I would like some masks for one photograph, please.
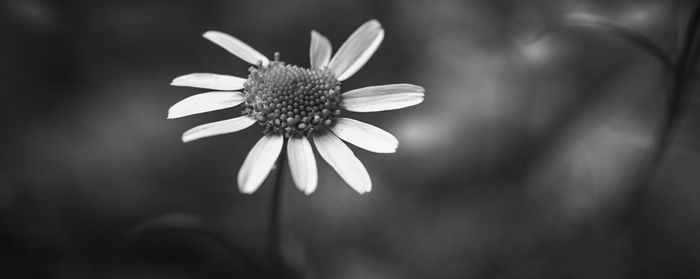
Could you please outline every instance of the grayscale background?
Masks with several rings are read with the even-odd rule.
[[[641,50],[608,33],[567,27],[533,40],[557,16],[568,13],[589,13],[609,18],[644,35],[675,56],[693,1],[637,0],[534,0],[436,0],[168,1],[91,1],[5,0],[0,3],[0,205],[0,278],[260,278],[255,263],[267,262],[265,238],[272,185],[269,179],[253,196],[239,193],[235,177],[246,155],[262,133],[257,128],[183,144],[179,135],[193,126],[239,115],[238,108],[167,121],[167,109],[178,100],[203,90],[168,86],[173,77],[196,71],[246,76],[248,64],[201,37],[205,30],[219,30],[238,37],[266,55],[279,51],[283,61],[307,67],[311,29],[327,35],[336,50],[356,27],[376,17],[386,30],[385,40],[369,62],[341,86],[345,90],[373,85],[406,82],[426,87],[425,103],[402,110],[348,115],[386,129],[401,141],[396,154],[376,154],[352,147],[373,178],[373,192],[359,196],[319,157],[319,189],[309,197],[298,191],[285,173],[283,209],[283,253],[298,278],[700,278],[700,168],[697,93],[681,118],[668,149],[649,183],[635,183],[649,171],[642,164],[662,115],[668,77],[660,63]],[[137,230],[155,219],[186,228],[147,233]],[[196,232],[197,224],[205,224],[216,237]]]

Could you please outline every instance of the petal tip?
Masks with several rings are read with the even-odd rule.
[[[239,171],[237,178],[237,182],[239,191],[244,194],[251,194],[255,192],[256,188],[257,187],[250,187],[250,185],[247,185],[244,176],[241,174],[243,173]]]
[[[241,193],[250,195],[257,191],[258,188],[264,183],[265,179],[263,178],[264,179],[258,183],[260,184],[254,184],[255,182],[248,177],[243,177],[241,172],[239,170],[238,180],[239,190]]]
[[[199,138],[192,137],[191,135],[190,135],[186,133],[182,135],[181,139],[183,143],[187,143],[195,140]]]
[[[165,119],[172,119],[180,117],[174,112],[174,111],[172,107],[170,108],[169,109],[167,114],[167,118]]]
[[[254,188],[242,186],[240,186],[241,185],[239,181],[239,189],[239,190],[242,194],[251,195],[257,190]]]
[[[241,193],[248,195],[251,195],[256,191],[254,190],[247,189],[243,188],[238,189],[242,192]]]
[[[372,19],[368,20],[365,24],[370,25],[372,25],[373,28],[375,26],[381,28],[381,23],[376,19]]]
[[[203,33],[202,36],[206,39],[218,45],[238,57],[251,64],[256,64],[261,60],[263,65],[269,64],[269,59],[256,50],[251,47],[247,44],[235,37],[223,32],[210,30]]]
[[[384,30],[378,20],[372,19],[359,26],[348,38],[329,62],[329,67],[334,73],[339,81],[346,80],[357,72],[369,59],[376,51],[384,38]]]
[[[211,41],[215,40],[215,37],[224,35],[225,36],[231,36],[227,34],[220,31],[212,30],[206,30],[201,36]]]
[[[397,149],[393,148],[395,149],[376,150],[368,150],[368,151],[381,154],[392,154],[397,152]]]

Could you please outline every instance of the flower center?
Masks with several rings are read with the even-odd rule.
[[[308,136],[334,124],[336,118],[340,113],[340,83],[328,69],[307,69],[292,65],[287,65],[279,60],[279,54],[275,52],[275,61],[270,62],[266,67],[261,64],[249,69],[250,74],[244,86],[244,92],[246,96],[244,113],[258,120],[258,123],[264,126],[264,134],[270,133],[281,134],[288,138],[292,136]]]

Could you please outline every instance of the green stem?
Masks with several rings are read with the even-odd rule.
[[[272,278],[280,278],[281,270],[280,261],[281,257],[280,248],[280,229],[281,225],[280,223],[282,192],[283,176],[284,168],[286,161],[286,151],[284,147],[277,162],[277,169],[275,178],[269,215],[269,220],[268,249],[270,260]]]

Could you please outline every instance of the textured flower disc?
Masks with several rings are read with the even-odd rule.
[[[265,66],[259,63],[257,67],[251,67],[249,77],[244,86],[244,91],[246,96],[244,113],[256,119],[264,128],[264,134],[281,134],[288,138],[292,136],[308,136],[316,132],[321,131],[334,124],[334,120],[340,113],[341,98],[340,89],[340,83],[329,69],[307,69],[292,65],[287,65],[279,60],[279,56],[276,52],[274,61]]]

